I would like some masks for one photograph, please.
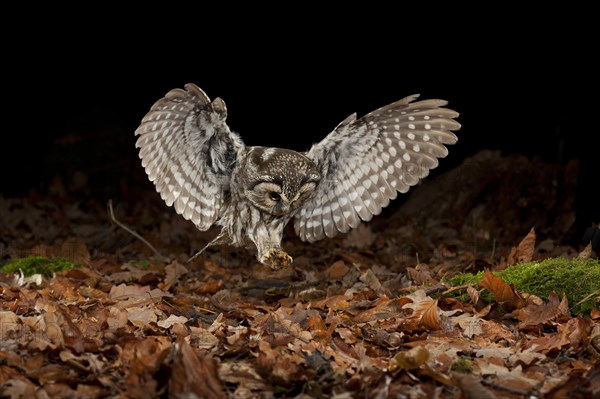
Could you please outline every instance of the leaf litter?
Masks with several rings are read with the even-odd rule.
[[[472,220],[474,209],[463,202],[454,206],[465,218],[444,223],[436,211],[426,220],[414,199],[348,234],[313,244],[302,243],[288,230],[286,248],[297,257],[288,268],[272,272],[253,259],[250,251],[227,247],[215,248],[188,264],[187,259],[213,237],[214,232],[200,232],[165,207],[147,185],[144,190],[128,190],[122,201],[115,203],[114,214],[159,249],[166,260],[110,221],[101,202],[77,199],[77,194],[62,193],[60,202],[37,194],[22,198],[0,198],[1,226],[0,254],[5,261],[32,256],[67,259],[81,266],[35,280],[15,272],[0,274],[0,397],[148,398],[153,397],[251,398],[578,398],[600,396],[600,293],[589,293],[596,304],[588,314],[573,314],[566,293],[552,292],[541,297],[518,289],[493,273],[524,261],[540,261],[552,257],[577,258],[580,249],[556,244],[565,236],[569,218],[539,218],[550,222],[534,230],[530,224],[517,233],[499,232],[497,241],[490,237],[498,227],[498,220]],[[448,278],[462,272],[483,272],[482,282],[450,287]],[[436,183],[434,178],[411,198],[422,198]],[[478,197],[481,204],[501,210],[509,206]],[[498,156],[485,153],[469,161],[476,165]],[[551,210],[570,209],[569,197]],[[506,192],[497,199],[516,202]],[[460,289],[467,293],[463,298],[450,295]],[[457,175],[464,177],[464,164]]]

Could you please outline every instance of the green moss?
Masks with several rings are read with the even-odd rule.
[[[45,277],[48,278],[52,277],[53,272],[57,272],[82,267],[82,266],[63,258],[48,258],[40,256],[30,256],[28,257],[12,260],[1,266],[0,267],[0,273],[17,273],[21,270],[25,276],[30,276],[34,274],[41,274]]]
[[[452,371],[460,372],[465,373],[471,373],[473,369],[473,366],[471,360],[461,357],[452,363],[451,367],[450,367]]]
[[[543,299],[547,299],[552,290],[560,296],[564,291],[574,314],[589,314],[589,311],[596,307],[595,299],[597,295],[593,295],[584,302],[578,305],[576,304],[600,289],[600,263],[595,259],[583,260],[560,258],[550,258],[542,261],[528,262],[509,267],[502,271],[495,273],[508,283],[513,285],[518,292],[525,292],[539,296]],[[472,283],[475,287],[481,279],[483,272],[475,274],[463,274],[457,275],[448,280],[451,285],[456,286]],[[487,295],[482,298],[488,300]]]
[[[148,259],[140,259],[136,260],[130,261],[130,263],[138,267],[142,268],[147,269],[150,267],[151,263]]]

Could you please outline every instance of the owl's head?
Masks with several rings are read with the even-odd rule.
[[[321,176],[314,162],[298,152],[285,149],[261,147],[253,147],[249,152],[241,172],[244,176],[244,193],[254,206],[263,211],[276,216],[291,215],[298,209],[312,196]]]

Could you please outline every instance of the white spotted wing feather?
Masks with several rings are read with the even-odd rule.
[[[206,230],[218,219],[225,204],[224,196],[227,190],[232,169],[237,159],[238,153],[244,146],[241,140],[236,134],[231,132],[225,121],[227,113],[224,102],[218,98],[211,102],[207,95],[195,85],[187,84],[186,90],[176,89],[172,90],[162,99],[156,102],[143,119],[135,134],[139,136],[135,146],[141,149],[139,154],[146,172],[167,205],[173,205],[177,213],[190,220],[201,230]]]
[[[372,112],[357,120],[355,113],[345,120],[321,142],[313,146],[306,155],[318,165],[323,177],[314,195],[303,207],[295,219],[294,227],[301,239],[312,242],[356,227],[363,221],[368,221],[397,196],[397,192],[405,193],[438,165],[438,159],[447,156],[446,144],[453,144],[458,140],[453,131],[460,129],[460,124],[454,120],[459,113],[443,107],[448,103],[442,100],[425,100],[413,102],[418,96],[414,95],[403,99]]]

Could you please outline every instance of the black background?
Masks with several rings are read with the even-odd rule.
[[[145,178],[137,157],[133,132],[151,105],[169,90],[193,81],[211,97],[222,97],[228,106],[230,127],[241,134],[247,145],[264,145],[306,150],[352,112],[363,114],[411,94],[420,93],[422,98],[444,98],[460,115],[459,141],[434,174],[447,170],[481,149],[497,149],[506,154],[516,153],[564,164],[572,159],[580,160],[581,172],[577,206],[579,224],[583,226],[600,220],[597,191],[600,117],[597,108],[598,66],[594,25],[585,21],[590,10],[551,10],[551,14],[513,10],[470,10],[471,14],[459,20],[442,9],[433,16],[426,7],[419,11],[354,8],[346,15],[307,11],[250,10],[257,13],[274,12],[260,19],[241,13],[244,23],[240,25],[223,10],[216,14],[177,10],[177,17],[164,15],[158,10],[149,18],[111,20],[105,17],[100,24],[81,17],[66,24],[45,24],[28,40],[14,32],[5,49],[4,100],[0,192],[7,196],[22,195],[57,176],[80,170],[87,174],[95,196],[114,196],[121,184]],[[29,21],[28,26],[33,27],[40,21]]]

